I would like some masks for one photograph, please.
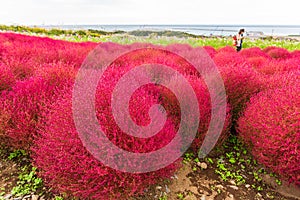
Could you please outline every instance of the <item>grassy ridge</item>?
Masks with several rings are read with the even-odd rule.
[[[197,36],[190,34],[181,32],[163,31],[159,32],[143,31],[133,31],[127,33],[123,31],[106,32],[106,31],[88,29],[90,30],[67,30],[52,28],[54,29],[47,29],[36,27],[18,26],[14,26],[0,25],[0,30],[5,31],[9,31],[28,34],[33,35],[42,35],[56,39],[60,39],[77,42],[87,41],[100,42],[114,42],[124,44],[129,44],[137,42],[157,44],[162,45],[166,45],[176,43],[182,43],[189,44],[192,46],[211,46],[215,48],[218,48],[226,46],[231,46],[233,42],[231,37],[211,37]],[[294,50],[300,50],[300,41],[286,38],[281,38],[277,39],[272,37],[265,38],[260,38],[256,39],[246,38],[244,44],[244,48],[257,47],[264,48],[269,46],[273,46],[282,47],[287,49],[291,51]]]

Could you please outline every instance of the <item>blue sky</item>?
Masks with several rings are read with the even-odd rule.
[[[208,0],[204,1],[200,0],[5,0],[1,0],[0,9],[0,24],[44,25],[57,24],[61,25],[66,24],[263,24],[267,24],[274,25],[278,24],[287,25],[300,25],[300,16],[298,0],[287,0],[283,1],[267,0],[238,1],[232,0]]]

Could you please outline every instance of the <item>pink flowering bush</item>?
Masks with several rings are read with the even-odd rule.
[[[238,119],[238,131],[242,139],[251,147],[253,156],[261,163],[278,173],[283,177],[296,184],[300,185],[300,153],[299,155],[300,147],[300,129],[299,131],[300,124],[299,97],[300,87],[289,86],[284,88],[269,90],[260,93],[252,98],[245,111],[243,116]]]

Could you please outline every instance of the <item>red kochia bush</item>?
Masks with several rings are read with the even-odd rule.
[[[293,58],[295,59],[290,58],[290,59],[277,60],[273,60],[269,62],[266,63],[258,68],[256,68],[256,70],[264,74],[270,74],[283,73],[291,71],[300,70],[300,60]]]
[[[86,42],[82,43],[77,43],[58,40],[47,38],[30,36],[18,34],[7,33],[0,34],[4,44],[5,51],[1,55],[1,59],[3,63],[10,67],[17,78],[22,79],[26,79],[33,75],[36,69],[43,65],[47,63],[54,63],[61,62],[61,63],[74,65],[79,68],[87,55],[97,44],[97,43]]]
[[[292,52],[291,53],[292,58],[300,59],[300,50],[296,50]]]
[[[275,59],[286,59],[291,57],[291,54],[287,49],[278,47],[268,47],[263,50],[265,52],[271,57]]]
[[[266,59],[265,57],[259,56],[257,57],[252,57],[246,58],[248,63],[252,66],[251,67],[258,71],[270,62],[270,59]]]
[[[222,53],[217,53],[213,59],[218,67],[221,74],[223,78],[225,87],[226,88],[226,92],[228,96],[228,100],[232,108],[233,119],[235,120],[243,109],[246,103],[252,95],[260,91],[260,87],[261,83],[260,84],[259,74],[249,65],[245,59],[236,52],[232,53],[220,52]]]
[[[198,151],[203,142],[205,137],[206,137],[210,121],[211,123],[212,112],[211,114],[212,106],[211,101],[213,97],[217,103],[215,104],[220,104],[221,100],[216,93],[218,89],[209,91],[204,82],[201,78],[194,76],[186,76],[197,98],[197,101],[199,105],[200,114],[199,119],[199,123],[198,132],[194,141],[192,147],[194,151]],[[226,117],[225,115],[223,130],[220,135],[216,144],[217,145],[222,144],[222,142],[228,138],[230,132],[229,131],[231,124],[231,117],[229,105],[227,103],[226,108]],[[175,103],[171,104],[170,102],[174,102],[176,99],[176,97],[171,95],[168,91],[162,91],[163,96],[161,100],[163,105],[173,111],[173,117],[178,120],[180,115],[177,108],[173,107]],[[168,84],[175,86],[178,90],[181,95],[186,95],[186,89],[182,85],[177,83],[175,78]],[[188,126],[192,126],[192,123],[188,125]],[[219,114],[218,117],[222,117]],[[215,131],[213,134],[217,134]]]
[[[40,169],[40,173],[47,184],[56,191],[76,196],[83,199],[126,199],[135,194],[140,193],[151,184],[168,177],[179,167],[177,162],[155,172],[135,174],[125,173],[108,167],[94,158],[83,145],[80,139],[73,120],[71,94],[68,93],[55,104],[47,115],[47,122],[45,128],[40,131],[40,136],[35,140],[35,144],[32,149],[34,164]],[[158,84],[148,84],[139,88],[131,95],[128,107],[131,119],[139,126],[145,126],[151,123],[149,108],[158,103],[164,107],[167,118],[163,127],[156,135],[149,138],[140,138],[131,136],[118,126],[112,113],[112,94],[120,78],[135,67],[148,63],[156,63],[168,66],[182,74],[194,89],[199,102],[201,120],[198,132],[199,139],[203,141],[210,117],[210,101],[208,92],[199,77],[187,75],[191,73],[191,67],[181,58],[168,52],[151,48],[130,52],[120,57],[109,66],[99,81],[95,97],[96,116],[102,129],[113,144],[128,151],[138,153],[145,153],[157,150],[169,144],[178,131],[180,110],[180,106],[177,99],[168,88],[171,84],[176,84],[173,77],[156,77]],[[152,73],[157,74],[150,70],[130,80],[130,84],[137,78],[150,79]],[[135,49],[136,45],[122,46],[115,44],[107,44],[118,49],[128,48],[128,50]],[[170,78],[169,85],[163,86],[159,84],[162,78]],[[174,152],[166,152],[166,154],[158,156],[158,160],[164,160]],[[229,127],[230,116],[227,112],[225,129]],[[181,90],[183,96],[188,102],[188,94]],[[193,48],[185,46],[187,50],[193,54]],[[226,138],[227,131],[223,131],[221,138]],[[119,96],[128,91],[118,91]],[[180,143],[185,140],[185,135],[180,138]],[[189,125],[196,125],[191,122],[185,122]],[[188,68],[181,67],[185,63]],[[108,151],[103,149],[99,146],[99,150]],[[190,112],[191,116],[195,112]],[[126,117],[119,113],[121,117]],[[177,147],[182,144],[176,144]]]
[[[238,123],[238,131],[243,140],[251,147],[253,155],[260,162],[294,183],[300,185],[300,153],[299,155],[300,147],[300,109],[300,95],[299,97],[300,87],[289,86],[284,88],[265,91],[260,93],[252,98],[245,111],[243,117],[239,118]]]
[[[62,91],[64,87],[70,83],[61,81],[61,83],[57,85],[55,84],[51,84],[51,80],[47,80],[44,78],[39,77],[35,77],[25,81],[20,81],[15,84],[11,91],[7,92],[3,94],[4,108],[7,112],[9,122],[6,128],[5,133],[5,137],[7,137],[10,142],[6,144],[16,149],[23,149],[27,150],[31,147],[33,138],[37,135],[37,129],[41,128],[43,122],[43,118],[42,114],[46,109],[49,106],[54,103],[59,91]]]
[[[163,169],[154,172],[138,174],[126,173],[116,170],[106,166],[91,155],[83,145],[79,138],[73,121],[71,96],[67,95],[54,106],[48,118],[48,122],[44,131],[42,131],[40,137],[35,141],[35,145],[33,149],[33,155],[34,165],[41,169],[40,174],[44,179],[46,184],[52,187],[54,191],[61,192],[84,199],[128,199],[128,197],[141,192],[151,184],[153,184],[162,179],[170,177],[179,164],[173,164]],[[159,141],[155,141],[159,144],[152,143],[156,140],[150,140],[150,145],[139,143],[140,147],[147,147],[151,149],[151,145],[160,145]],[[127,142],[134,149],[139,150],[139,147],[132,146],[132,140]],[[112,127],[110,134],[117,133]],[[174,133],[169,128],[170,134]],[[161,139],[165,141],[162,137]]]
[[[0,63],[0,94],[1,92],[1,91],[11,89],[12,87],[15,83],[15,78],[12,73],[10,69],[6,66],[5,65]]]
[[[236,53],[237,52],[236,49],[231,46],[228,46],[220,48],[216,51],[219,53]]]
[[[266,58],[270,58],[270,56],[258,47],[251,47],[253,48],[248,48],[244,49],[240,52],[240,56],[241,55],[246,58],[261,57]]]
[[[261,76],[262,90],[274,89],[283,88],[291,86],[300,87],[300,70],[295,70],[293,71],[289,71],[284,73],[280,73],[269,75],[263,75]]]
[[[210,46],[204,46],[203,49],[205,49],[207,53],[208,53],[211,58],[215,57],[214,56],[217,52],[218,51],[214,48]]]

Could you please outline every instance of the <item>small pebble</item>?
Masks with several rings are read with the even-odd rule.
[[[259,197],[261,197],[263,196],[259,193],[257,193],[258,198]]]
[[[45,197],[46,196],[42,196],[38,199],[41,200],[46,200]]]
[[[224,186],[220,185],[218,185],[214,186],[220,189],[224,189]]]
[[[167,185],[165,185],[166,191],[166,193],[170,193],[171,192]]]
[[[23,197],[24,200],[31,199],[31,195],[27,195]]]
[[[248,184],[245,185],[246,188],[250,188],[250,185]]]
[[[229,185],[229,187],[235,190],[238,190],[239,188],[237,186],[233,185]]]
[[[11,198],[12,196],[12,194],[8,194],[4,196],[4,199],[7,200]]]
[[[39,196],[37,195],[32,195],[32,199],[30,200],[38,200]]]
[[[171,176],[171,179],[178,179],[177,175],[173,175],[175,176]]]
[[[198,166],[202,169],[207,169],[207,164],[205,162],[199,163],[201,162],[197,162],[197,166]]]
[[[161,190],[163,188],[161,186],[157,186],[156,188],[157,190]]]
[[[233,185],[236,185],[235,181],[233,180],[228,181]]]

